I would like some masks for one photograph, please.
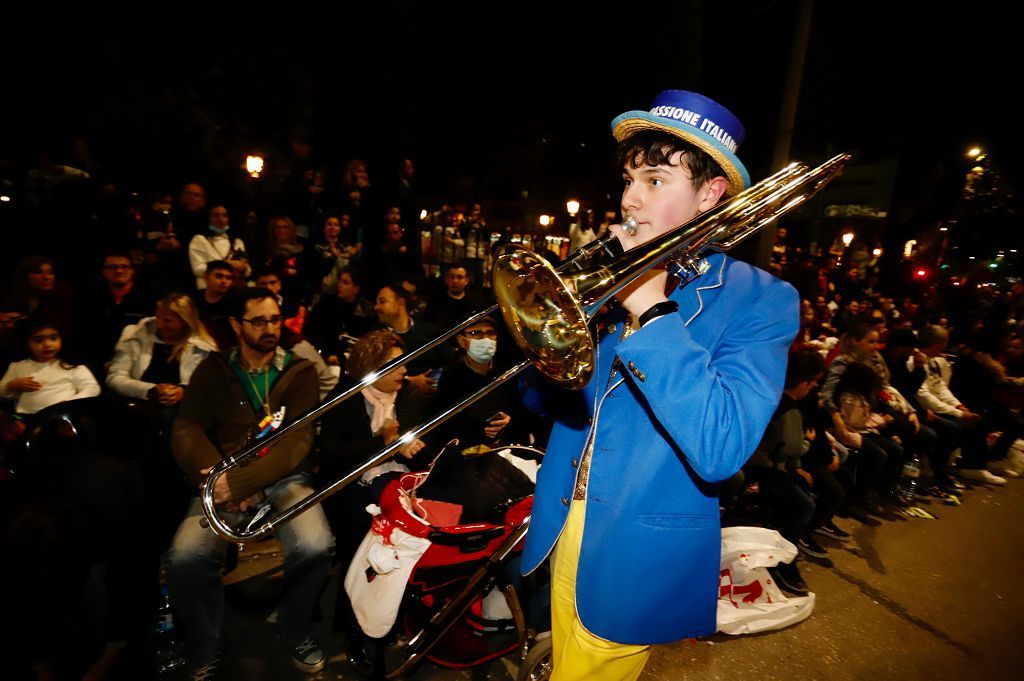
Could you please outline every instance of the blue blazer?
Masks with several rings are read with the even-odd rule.
[[[556,421],[540,474],[522,564],[525,573],[535,570],[549,555],[567,519],[579,463],[591,429],[597,429],[587,492],[585,523],[576,584],[576,609],[582,623],[592,634],[627,645],[661,643],[715,632],[720,557],[720,526],[716,484],[734,475],[754,451],[778,403],[784,384],[788,349],[798,329],[798,295],[791,286],[754,267],[721,254],[708,256],[708,271],[669,297],[679,303],[680,312],[657,319],[621,341],[626,315],[622,310],[600,318],[596,325],[597,352],[595,377],[584,390],[571,392],[542,387]],[[616,357],[624,368],[611,374]]]

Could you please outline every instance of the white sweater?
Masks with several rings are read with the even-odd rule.
[[[32,358],[11,363],[0,382],[0,397],[15,399],[15,411],[20,414],[33,414],[45,408],[69,400],[100,396],[100,386],[88,368],[81,364],[68,369],[62,367],[58,358],[45,363],[36,362]],[[30,376],[43,386],[34,392],[11,391],[7,388],[10,380]]]
[[[205,289],[206,283],[205,279],[207,263],[216,260],[227,260],[229,255],[233,253],[236,258],[245,254],[245,244],[240,238],[232,238],[227,235],[218,235],[211,232],[206,234],[196,234],[189,243],[189,260],[193,273],[196,278],[196,285],[199,290]],[[245,275],[247,278],[251,273],[251,268],[247,263]]]
[[[921,406],[938,414],[957,419],[961,418],[963,414],[956,406],[962,403],[950,391],[946,380],[943,375],[943,364],[945,360],[941,358],[930,358],[924,366],[926,376],[917,394],[918,401]],[[914,360],[911,356],[907,363],[909,369],[914,370]]]

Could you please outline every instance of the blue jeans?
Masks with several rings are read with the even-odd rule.
[[[203,664],[214,656],[222,642],[224,613],[224,595],[220,569],[228,544],[211,529],[200,524],[204,516],[199,497],[193,499],[165,557],[168,587],[177,613],[188,631],[189,656],[194,664]],[[318,504],[281,527],[276,533],[285,551],[285,585],[278,611],[277,627],[280,634],[288,643],[297,644],[310,635],[313,612],[328,571],[335,541],[321,508]],[[313,493],[308,474],[295,474],[282,479],[264,490],[268,501],[280,512]],[[249,514],[222,512],[222,518],[237,527],[247,521]]]

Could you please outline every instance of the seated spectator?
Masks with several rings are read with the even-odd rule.
[[[404,345],[412,349],[416,349],[437,337],[442,332],[439,328],[426,322],[417,322],[412,319],[408,311],[408,299],[404,290],[396,284],[382,287],[377,295],[374,309],[381,324],[401,337]],[[408,366],[409,375],[406,379],[421,395],[432,395],[436,389],[436,379],[431,377],[432,372],[441,368],[450,362],[452,356],[450,347],[442,344]]]
[[[331,369],[314,346],[303,334],[306,322],[306,308],[295,301],[288,303],[282,294],[281,278],[274,272],[266,271],[256,276],[256,287],[265,289],[272,294],[286,317],[283,322],[281,338],[281,347],[299,357],[313,364],[317,371],[319,390],[319,399],[321,400],[337,385],[338,377],[336,371]],[[294,310],[291,317],[287,316],[289,309]],[[298,306],[293,308],[288,305]]]
[[[828,303],[824,295],[819,295],[815,298],[814,307],[816,315],[816,320],[821,326],[824,332],[830,336],[834,336],[838,337],[838,333],[833,325],[833,320],[834,314]]]
[[[923,406],[917,397],[925,377],[924,365],[927,361],[917,348],[919,340],[911,329],[895,329],[890,333],[884,355],[889,372],[891,385],[902,399],[912,408],[918,421],[935,433],[935,444],[928,455],[936,489],[930,491],[941,495],[959,491],[964,486],[954,481],[949,475],[948,469],[953,452],[963,446],[963,429],[948,417],[940,416]],[[911,356],[918,356],[917,360],[911,364]]]
[[[846,429],[846,437],[851,446],[860,450],[859,458],[882,462],[881,476],[870,463],[864,466],[875,491],[881,492],[883,501],[891,503],[902,503],[898,489],[904,458],[903,442],[896,431],[894,417],[878,412],[882,383],[877,373],[867,363],[853,362],[846,367],[835,386],[834,398],[839,408],[840,419]],[[877,448],[883,454],[871,453],[871,448]]]
[[[298,238],[295,225],[291,219],[285,216],[280,216],[270,219],[263,270],[276,272],[281,279],[281,283],[284,289],[301,304],[307,303],[311,293],[305,277],[305,248]],[[283,312],[287,317],[289,312]]]
[[[771,511],[772,523],[786,539],[798,547],[800,551],[814,557],[827,557],[827,551],[817,543],[812,535],[813,530],[812,519],[831,523],[831,516],[842,496],[829,487],[821,487],[828,493],[828,512],[819,517],[813,495],[818,493],[815,477],[803,466],[802,458],[807,455],[817,435],[813,427],[805,427],[798,403],[809,395],[824,372],[824,366],[820,355],[812,349],[805,349],[791,356],[787,369],[785,386],[780,403],[744,473],[748,481],[758,483],[759,494]],[[778,584],[795,595],[807,595],[808,589],[794,561],[793,563],[781,563],[773,570]]]
[[[222,205],[214,205],[209,212],[209,225],[206,231],[196,234],[189,243],[189,262],[199,290],[203,290],[207,285],[206,271],[209,263],[214,261],[226,263],[231,269],[239,282],[243,282],[252,273],[246,252],[246,247],[242,239],[229,237],[228,233],[230,228],[228,210]]]
[[[445,292],[433,305],[429,320],[442,329],[448,329],[484,307],[485,303],[470,288],[471,280],[467,267],[463,262],[446,266],[444,277]]]
[[[456,415],[438,428],[438,442],[445,442],[458,438],[460,450],[482,445],[496,447],[502,444],[530,444],[530,434],[525,426],[519,393],[512,383],[507,382]],[[435,402],[439,407],[447,409],[491,382],[498,373],[494,360],[498,347],[498,323],[489,317],[483,319],[461,331],[456,337],[459,349],[458,359],[444,368],[440,377]]]
[[[379,451],[395,442],[402,432],[402,427],[411,428],[422,422],[422,402],[414,398],[414,391],[405,384],[406,368],[399,367],[362,390],[360,396],[351,398],[325,414],[321,422],[320,445],[320,472],[325,482],[333,481],[350,472]],[[369,484],[378,476],[397,471],[404,472],[421,469],[429,463],[429,453],[424,440],[415,440],[402,446],[393,459],[367,472],[358,483],[349,486],[328,500],[325,507],[337,540],[339,562],[346,567],[370,526],[371,517],[365,510],[366,505],[377,502]],[[402,355],[403,349],[402,339],[392,331],[378,330],[366,335],[353,345],[346,367],[346,374],[336,387],[331,397],[349,389],[366,375]],[[345,589],[338,589],[340,598]]]
[[[432,293],[429,289],[426,278],[421,270],[418,268],[405,274],[399,283],[407,295],[408,310],[411,317],[415,320],[426,320],[433,308]]]
[[[376,323],[376,316],[372,303],[360,295],[364,281],[364,275],[361,268],[350,266],[341,271],[334,292],[322,295],[308,316],[304,331],[308,338],[319,348],[330,365],[339,366],[344,363],[344,356],[351,342],[368,332]]]
[[[327,364],[315,347],[301,334],[296,333],[284,325],[282,329],[281,347],[290,352],[297,357],[307,360],[314,365],[317,374],[319,399],[322,402],[338,383],[338,370]]]
[[[1008,466],[1007,456],[1013,443],[1024,434],[1024,423],[1020,411],[1024,396],[1021,385],[1008,380],[1004,366],[986,352],[975,351],[972,347],[966,345],[961,347],[955,370],[949,387],[969,405],[971,409],[982,417],[977,430],[978,435],[986,437],[984,442],[979,441],[977,445],[982,451],[986,449],[987,469],[995,475],[1014,478],[1021,477],[1014,464]]]
[[[342,176],[341,187],[340,207],[342,211],[350,215],[354,226],[359,229],[366,229],[370,222],[369,216],[376,216],[379,210],[376,191],[371,185],[366,162],[359,159],[352,159],[346,166]]]
[[[536,439],[531,431],[533,422],[522,407],[520,395],[512,383],[506,382],[468,407],[458,412],[438,428],[435,441],[439,443],[458,442],[444,451],[436,461],[430,476],[420,489],[420,497],[457,504],[463,508],[459,522],[502,522],[493,512],[503,503],[533,494],[533,482],[509,462],[496,453],[504,444],[532,444]],[[471,394],[492,383],[499,372],[494,361],[498,346],[498,325],[494,319],[485,318],[463,330],[456,338],[460,349],[459,359],[445,368],[439,381],[436,405],[448,410]]]
[[[296,334],[301,334],[305,323],[307,310],[296,293],[286,288],[281,277],[277,271],[271,268],[262,268],[256,272],[254,279],[255,287],[264,288],[273,293],[280,307],[285,320],[285,325]]]
[[[111,358],[111,352],[126,327],[137,323],[150,314],[156,301],[155,296],[145,285],[136,281],[134,264],[127,254],[113,251],[104,256],[101,275],[104,282],[102,286],[90,292],[76,308],[78,337],[85,358],[95,372],[102,372]]]
[[[309,255],[311,278],[316,284],[319,292],[324,294],[333,292],[342,271],[358,259],[362,249],[362,235],[352,227],[349,215],[343,213],[338,216],[330,216],[324,221],[322,241],[314,245],[313,252]]]
[[[42,318],[35,318],[25,323],[25,329],[29,358],[11,363],[0,381],[0,398],[14,400],[14,412],[20,415],[32,415],[48,407],[65,401],[99,396],[101,388],[87,366],[70,364],[61,359],[62,349],[61,333],[58,324]]]
[[[73,297],[71,288],[59,281],[53,261],[45,256],[28,256],[21,259],[15,269],[12,296],[12,306],[26,315],[49,319],[58,325],[66,334],[72,329],[73,319]]]
[[[998,359],[1004,368],[1007,378],[1011,380],[1024,379],[1024,339],[1019,335],[1012,335],[1006,337],[1003,342],[1003,351]]]
[[[929,425],[922,423],[915,408],[892,382],[892,373],[882,353],[877,349],[863,360],[874,371],[879,389],[874,398],[874,408],[887,422],[886,435],[902,446],[904,451],[904,459],[913,458],[921,459],[925,458],[938,465],[938,470],[932,468],[936,478],[935,483],[941,487],[946,481],[946,468],[940,456],[936,454],[937,448],[941,451],[936,432]],[[881,311],[876,309],[864,319],[879,336],[878,348],[883,348],[882,341],[889,336]],[[891,475],[899,475],[894,470]]]
[[[401,281],[408,273],[416,271],[421,267],[414,250],[405,240],[403,229],[399,221],[389,221],[385,227],[383,243],[368,249],[366,256],[368,271],[373,272],[373,279],[379,286],[389,282]]]
[[[988,461],[981,424],[982,416],[974,412],[951,392],[943,373],[949,371],[949,366],[943,355],[948,345],[948,331],[936,325],[927,325],[920,331],[919,338],[921,354],[908,360],[908,367],[912,370],[919,365],[924,371],[924,379],[916,395],[918,401],[924,408],[950,420],[960,426],[963,432],[959,475],[965,479],[995,485],[1005,485],[1005,478],[993,474],[986,469]]]
[[[177,203],[172,210],[172,220],[181,241],[188,242],[196,235],[205,233],[210,222],[207,206],[205,189],[201,184],[194,182],[188,182],[183,185],[179,193]]]
[[[164,407],[176,405],[183,397],[192,374],[201,361],[218,347],[200,320],[198,312],[192,300],[184,294],[169,294],[157,303],[155,316],[146,318],[126,329],[116,347],[113,359],[105,383],[116,393],[125,397],[150,400]]]
[[[144,217],[145,238],[144,277],[158,294],[182,290],[190,290],[194,285],[183,240],[183,236],[177,229],[169,213],[154,206]]]
[[[832,328],[818,322],[815,308],[810,300],[802,299],[800,308],[801,324],[793,345],[796,350],[807,346],[818,351],[824,356],[838,343],[838,339],[831,332]]]
[[[278,424],[306,413],[317,404],[316,377],[312,366],[280,347],[281,315],[277,303],[265,289],[247,289],[238,299],[229,319],[237,337],[237,348],[228,353],[212,353],[196,369],[174,425],[171,443],[176,460],[194,485],[202,486],[211,467],[243,445],[250,434],[276,418]],[[187,627],[192,678],[210,678],[222,664],[221,647],[224,643],[224,594],[219,569],[228,544],[204,525],[201,499],[195,496],[166,556],[167,579],[176,612]],[[327,664],[324,652],[312,635],[312,619],[328,570],[334,541],[321,508],[316,505],[283,526],[277,534],[285,550],[283,595],[277,610],[276,630],[291,652],[294,665],[309,674],[320,670]],[[271,445],[267,454],[219,478],[213,499],[228,522],[240,526],[252,519],[246,512],[268,503],[280,511],[313,494],[310,453],[314,433],[308,425]]]
[[[197,295],[195,301],[200,319],[219,349],[231,348],[235,342],[236,337],[229,321],[234,296],[232,292],[234,286],[235,270],[227,261],[212,261],[206,265],[204,276],[205,285]]]
[[[859,320],[841,339],[838,348],[839,355],[828,365],[826,377],[819,393],[819,404],[829,417],[833,436],[845,447],[854,450],[847,465],[858,466],[855,491],[861,503],[870,511],[878,511],[878,489],[884,486],[888,444],[879,444],[872,438],[865,439],[862,434],[845,420],[853,411],[844,416],[836,391],[839,382],[848,367],[854,363],[867,361],[877,350],[878,334],[867,320]],[[869,404],[875,393],[869,389],[866,394],[861,395],[864,402]],[[862,411],[855,412],[866,420],[871,413]],[[847,405],[851,410],[855,405],[851,400]],[[891,471],[894,464],[890,459],[889,464]]]

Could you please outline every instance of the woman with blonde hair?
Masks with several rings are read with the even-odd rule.
[[[105,383],[115,392],[126,397],[151,400],[163,406],[172,406],[180,401],[193,372],[200,362],[217,349],[217,345],[201,322],[195,305],[189,296],[179,293],[170,293],[158,302],[155,315],[125,328],[115,349],[115,353]]]

